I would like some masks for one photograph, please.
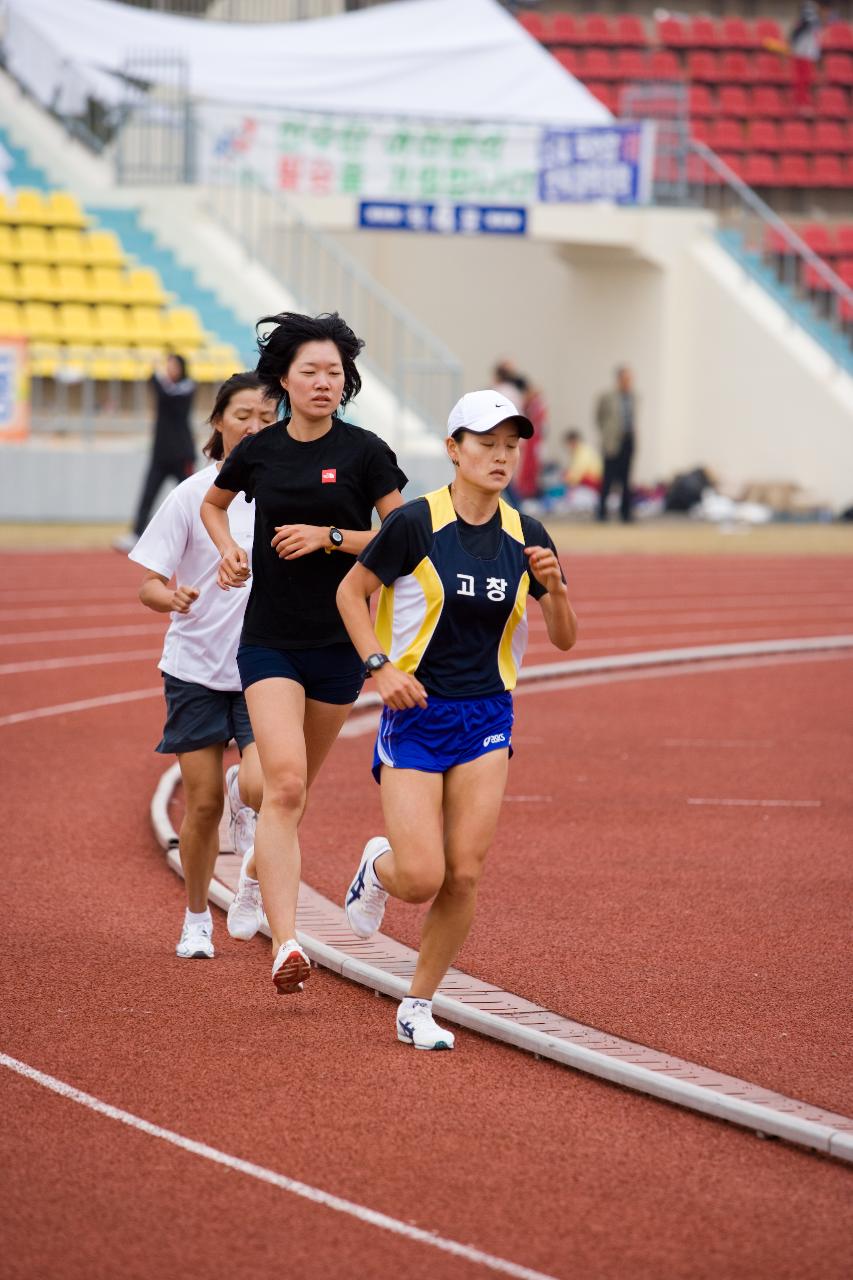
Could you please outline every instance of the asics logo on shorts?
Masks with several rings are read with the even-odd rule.
[[[506,742],[506,735],[502,733],[498,734],[493,734],[484,738],[483,743],[484,748],[493,745],[502,744]]]

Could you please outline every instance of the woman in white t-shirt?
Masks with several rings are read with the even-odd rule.
[[[228,770],[226,779],[235,847],[242,858],[253,842],[256,816],[262,793],[262,775],[236,661],[237,651],[248,592],[222,592],[216,584],[220,558],[199,517],[201,502],[224,460],[244,436],[256,434],[276,420],[277,409],[254,372],[234,373],[219,390],[210,419],[213,432],[203,451],[213,464],[182,482],[169,494],[128,556],[147,570],[139,594],[142,603],[156,612],[172,614],[159,666],[163,674],[168,719],[157,752],[178,754],[187,810],[180,830],[180,854],[187,892],[187,909],[176,953],[179,958],[213,958],[212,920],[208,906],[208,890],[219,849],[219,824],[223,809],[222,761],[226,745],[234,737],[241,753],[241,762]],[[235,541],[251,554],[254,526],[254,503],[235,502],[230,526]],[[258,890],[256,911],[262,913]]]

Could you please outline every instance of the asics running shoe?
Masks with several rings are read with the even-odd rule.
[[[397,1011],[397,1033],[399,1041],[413,1045],[416,1049],[437,1050],[453,1050],[455,1038],[453,1033],[437,1024],[433,1019],[431,1001],[419,999],[407,999],[402,1002]]]
[[[371,838],[365,846],[359,867],[346,895],[345,910],[350,928],[359,938],[366,939],[372,937],[381,926],[388,897],[372,866],[377,856],[391,849],[385,836]]]
[[[226,772],[226,788],[230,812],[229,823],[232,846],[241,859],[254,844],[258,813],[242,800],[238,785],[239,765],[232,765]]]

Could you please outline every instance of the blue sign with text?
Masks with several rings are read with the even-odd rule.
[[[412,231],[438,234],[487,235],[525,235],[527,228],[527,210],[522,206],[455,204],[444,202],[408,202],[377,200],[362,200],[359,205],[359,226],[367,229]]]
[[[550,203],[604,200],[626,205],[647,203],[650,197],[653,172],[654,130],[645,123],[613,124],[614,126],[543,130],[540,141],[539,170],[539,200]]]

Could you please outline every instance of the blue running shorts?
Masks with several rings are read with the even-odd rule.
[[[398,710],[383,708],[375,747],[372,771],[376,781],[380,782],[382,766],[440,773],[444,773],[457,765],[467,763],[495,750],[508,748],[512,756],[511,736],[513,721],[513,704],[510,692],[489,698],[458,700],[444,700],[430,695],[427,707]]]

